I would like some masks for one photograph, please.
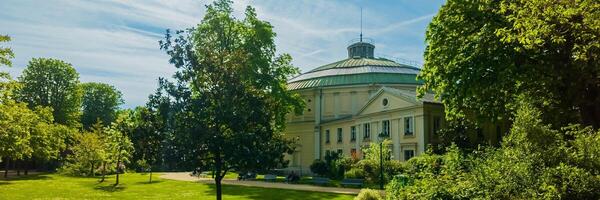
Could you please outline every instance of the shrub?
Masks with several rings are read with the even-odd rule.
[[[354,199],[355,200],[379,200],[383,199],[380,194],[379,191],[371,189],[361,189],[359,193]]]
[[[320,176],[325,176],[329,173],[329,169],[328,165],[324,161],[317,159],[310,165],[310,168],[311,172]]]
[[[362,170],[358,168],[352,168],[344,173],[344,177],[346,178],[357,179],[363,179],[365,178],[365,174],[364,174],[363,170]]]
[[[407,178],[402,184],[400,179],[394,179],[386,188],[389,199],[412,199],[416,197],[428,199],[581,199],[600,199],[600,171],[598,167],[600,163],[600,132],[574,125],[555,130],[540,121],[540,112],[525,104],[518,112],[509,136],[505,137],[500,148],[480,148],[470,153],[464,153],[454,145],[446,149],[446,153],[439,155],[428,152],[406,162],[405,174]]]

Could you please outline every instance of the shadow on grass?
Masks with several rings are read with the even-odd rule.
[[[137,184],[141,184],[145,185],[150,184],[157,184],[165,181],[162,180],[153,180],[152,182],[144,181],[135,183]]]
[[[100,190],[107,192],[118,192],[123,190],[127,187],[119,186],[121,185],[116,186],[112,185],[109,185],[105,186],[98,186],[94,187],[94,189],[99,190]]]
[[[10,176],[6,179],[2,177],[0,180],[6,181],[10,181],[29,180],[50,180],[54,178],[52,177],[51,177],[47,174],[30,174],[30,175],[12,176]]]
[[[243,197],[249,199],[259,200],[268,199],[295,200],[310,200],[331,199],[343,195],[341,194],[328,193],[294,190],[290,190],[271,188],[250,187],[244,186],[227,185],[223,185],[222,191],[224,196],[225,195],[240,197]],[[205,191],[206,196],[216,196],[216,186],[212,184],[208,186],[210,189]]]

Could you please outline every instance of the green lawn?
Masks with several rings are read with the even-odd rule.
[[[148,175],[136,174],[130,174],[121,175],[121,184],[117,187],[113,187],[114,180],[114,176],[109,176],[107,180],[103,183],[98,183],[98,178],[91,178],[71,177],[54,174],[35,175],[9,180],[0,180],[0,199],[9,199],[13,200],[24,199],[215,199],[214,195],[216,190],[215,186],[211,184],[202,184],[189,182],[159,179],[157,173],[153,177],[153,183],[148,183]],[[324,193],[251,187],[223,185],[223,190],[224,194],[223,199],[227,200],[230,199],[238,200],[247,199],[277,199],[292,200],[333,199],[337,200],[352,199],[354,196]]]

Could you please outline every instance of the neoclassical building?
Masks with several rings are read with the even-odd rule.
[[[346,156],[362,158],[362,148],[371,144],[380,142],[384,138],[388,138],[392,141],[393,159],[406,160],[422,153],[426,150],[428,144],[435,143],[436,139],[436,131],[444,126],[444,110],[443,105],[429,94],[420,99],[416,98],[415,88],[421,84],[416,78],[420,70],[416,67],[398,63],[387,59],[374,57],[375,45],[361,40],[348,46],[348,58],[319,67],[290,79],[288,83],[288,88],[301,94],[306,103],[306,107],[302,115],[289,115],[286,131],[286,136],[297,140],[299,145],[294,154],[288,156],[290,168],[307,173],[310,165],[316,159],[320,159],[329,152],[338,152]]]

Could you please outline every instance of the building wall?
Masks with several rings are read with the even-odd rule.
[[[301,170],[305,173],[310,173],[309,167],[315,159],[324,157],[327,151],[341,151],[344,156],[352,157],[352,150],[356,150],[355,157],[364,158],[361,149],[373,143],[379,142],[378,134],[382,132],[383,120],[389,120],[390,132],[389,139],[392,139],[393,159],[405,160],[404,151],[414,151],[414,157],[425,151],[429,136],[427,131],[430,126],[425,123],[433,123],[427,118],[436,115],[443,115],[443,106],[438,106],[412,102],[387,93],[382,93],[367,106],[369,99],[379,91],[382,85],[365,85],[361,86],[353,86],[317,89],[311,89],[298,91],[303,97],[307,105],[302,115],[288,116],[288,125],[285,132],[287,138],[299,138],[300,147],[294,155],[286,155],[286,159],[290,160],[290,168]],[[413,135],[405,135],[405,121],[406,117],[411,117]],[[396,85],[389,85],[388,87],[414,90],[416,86]],[[364,124],[370,124],[370,138],[365,138]],[[356,140],[351,141],[351,129],[354,125],[356,132]],[[338,127],[342,132],[342,140],[338,143]],[[381,102],[384,98],[388,100],[388,105],[384,106]],[[328,144],[326,135],[328,129],[330,136]]]

